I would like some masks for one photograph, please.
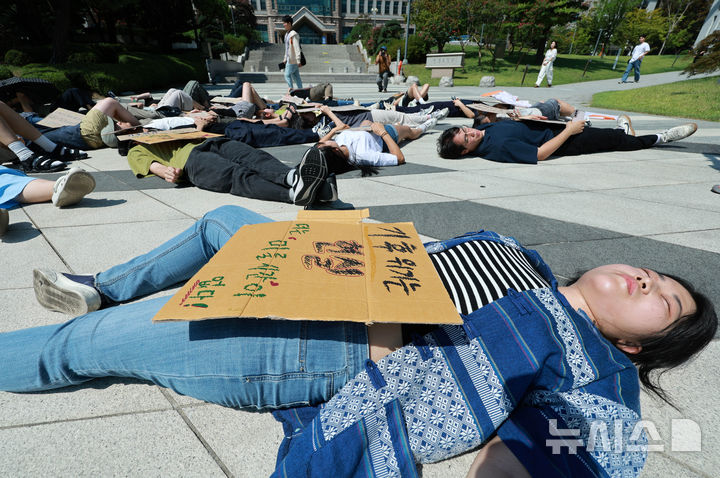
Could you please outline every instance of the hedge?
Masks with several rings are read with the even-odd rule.
[[[162,89],[183,84],[189,80],[207,81],[207,75],[203,57],[200,52],[188,52],[183,54],[169,55],[146,53],[134,53],[120,54],[118,64],[107,63],[79,64],[50,65],[34,63],[17,69],[16,73],[21,76],[42,78],[52,82],[61,91],[72,86],[84,88],[103,94],[110,90],[117,92],[130,91],[140,92],[155,89]],[[86,56],[74,57],[78,61]]]

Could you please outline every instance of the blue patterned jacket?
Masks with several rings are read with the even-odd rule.
[[[274,416],[283,423],[285,438],[280,448],[275,476],[302,477],[417,477],[416,463],[429,463],[455,456],[479,446],[497,433],[533,476],[603,476],[634,477],[640,472],[646,457],[646,438],[640,422],[639,383],[636,369],[626,356],[598,333],[591,320],[574,310],[557,290],[557,280],[536,252],[522,247],[512,238],[481,231],[446,241],[425,244],[430,254],[469,240],[489,240],[503,243],[522,251],[552,287],[521,292],[509,291],[508,295],[463,317],[463,326],[444,326],[381,359],[377,364],[368,359],[365,369],[323,406],[277,411]]]

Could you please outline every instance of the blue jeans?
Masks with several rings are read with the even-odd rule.
[[[634,78],[635,82],[638,82],[640,78],[640,69],[642,60],[638,60],[634,62],[629,62],[623,75],[621,81],[626,82],[629,75],[630,71],[634,69]]]
[[[289,88],[293,88],[293,78],[297,86],[295,88],[303,88],[301,78],[300,79],[299,66],[296,64],[291,64],[288,62],[285,66],[285,71],[284,75]]]
[[[159,298],[96,311],[65,323],[0,334],[0,390],[18,392],[47,390],[81,383],[97,377],[128,377],[147,380],[189,396],[226,406],[238,407],[271,408],[324,402],[364,368],[364,361],[368,358],[367,329],[363,324],[344,322],[321,322],[260,319],[223,319],[188,322],[153,323],[151,319],[169,298]],[[236,206],[225,206],[210,212],[187,230],[149,253],[97,275],[96,280],[100,289],[118,301],[153,292],[179,281],[187,280],[243,225],[269,221],[264,217]]]
[[[47,132],[43,133],[46,138],[56,143],[70,148],[83,149],[88,149],[89,145],[83,138],[80,131],[80,125],[67,126],[63,126]]]

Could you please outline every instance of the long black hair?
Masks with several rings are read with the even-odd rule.
[[[629,359],[636,365],[640,381],[645,389],[673,407],[677,409],[659,382],[662,374],[690,360],[709,344],[716,334],[718,327],[718,318],[713,305],[708,297],[696,290],[694,286],[685,280],[671,274],[660,273],[665,276],[674,279],[689,292],[696,305],[696,312],[678,319],[661,331],[653,335],[641,339],[638,344],[642,349],[637,353],[624,352]],[[569,284],[576,282],[584,273],[583,272],[570,279]]]
[[[343,153],[339,148],[327,145],[321,145],[319,143],[314,146],[319,148],[326,160],[328,167],[329,173],[334,173],[338,175],[354,170],[360,170],[362,174],[362,177],[376,175],[380,172],[377,167],[369,166],[360,166],[350,163]]]
[[[676,408],[660,385],[660,378],[663,373],[688,361],[706,347],[715,336],[718,326],[718,319],[712,303],[705,295],[697,291],[692,284],[676,276],[669,274],[662,274],[675,280],[689,292],[695,302],[697,309],[695,313],[680,318],[659,333],[640,341],[641,351],[635,354],[626,354],[636,364],[641,382],[645,388],[672,406]]]

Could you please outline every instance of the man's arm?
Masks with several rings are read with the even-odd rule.
[[[549,157],[561,146],[565,143],[570,136],[577,134],[583,131],[585,125],[584,121],[569,121],[563,131],[542,145],[538,148],[537,157],[538,161],[543,161]]]
[[[471,119],[475,118],[476,114],[470,109],[459,99],[453,99],[453,104],[459,108],[463,113],[466,117]]]

